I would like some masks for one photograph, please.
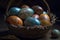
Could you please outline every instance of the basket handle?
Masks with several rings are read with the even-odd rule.
[[[50,7],[46,0],[43,0],[43,1],[46,5],[48,10],[47,11],[49,15],[50,13]]]
[[[8,11],[9,8],[14,0],[10,0],[8,3],[7,8],[5,14],[6,12],[6,16],[9,16]]]

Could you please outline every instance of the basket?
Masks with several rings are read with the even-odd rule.
[[[18,26],[18,27],[15,27],[14,25],[13,26],[9,24],[6,22],[9,29],[13,32],[14,35],[20,38],[28,38],[29,39],[29,38],[34,38],[35,39],[35,38],[41,38],[41,37],[45,37],[45,35],[48,33],[48,31],[52,28],[52,26],[54,23],[53,22],[55,22],[54,18],[55,19],[55,17],[54,17],[53,13],[50,12],[50,9],[48,3],[45,0],[42,0],[46,4],[48,10],[47,10],[48,14],[50,16],[52,22],[51,23],[52,23],[52,25],[48,27],[45,27],[43,30],[42,28],[38,28],[35,24],[33,28],[28,26],[28,27]],[[14,0],[10,0],[7,7],[6,14],[5,16],[6,16],[5,21],[6,19],[10,15],[8,14],[8,10],[14,2]],[[41,27],[40,25],[39,27]],[[33,1],[33,0],[32,0]],[[21,2],[21,1],[20,1]],[[22,3],[21,3],[22,4]]]

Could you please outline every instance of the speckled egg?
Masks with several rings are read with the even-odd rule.
[[[21,25],[22,27],[23,23],[22,19],[18,18],[20,17],[14,16],[10,16],[7,18],[7,22],[10,24],[17,26]]]
[[[43,8],[40,6],[37,5],[32,7],[36,13],[40,15],[41,14],[43,13]]]
[[[17,7],[14,7],[10,8],[8,13],[10,14],[8,15],[18,15],[21,9]]]
[[[28,26],[40,25],[40,21],[37,19],[32,17],[28,17],[24,22],[25,25]]]
[[[42,14],[39,16],[40,20],[46,20],[50,21],[50,17],[46,14]]]
[[[22,8],[19,14],[19,17],[23,19],[27,19],[25,18],[32,16],[34,14],[34,10],[30,8]]]

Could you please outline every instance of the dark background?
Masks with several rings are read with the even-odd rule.
[[[9,0],[0,0],[0,31],[5,31],[5,30],[8,30],[7,26],[5,25],[5,23],[4,23],[4,15],[6,14],[5,12],[7,8],[8,2],[9,2]],[[42,2],[42,0],[30,0],[30,1],[29,0],[15,0],[15,4],[11,6],[19,6],[20,7],[21,5],[26,4],[29,5],[31,8],[33,5],[39,5],[43,7],[44,10],[46,10],[47,8],[46,5]],[[46,0],[48,3],[51,9],[51,12],[54,13],[58,17],[58,20],[60,20],[60,0]],[[60,26],[60,22],[58,21],[56,22],[56,25],[58,25],[58,27],[55,27],[59,29],[60,28],[59,26]],[[17,5],[16,4],[17,3]],[[17,2],[18,2],[18,3]]]

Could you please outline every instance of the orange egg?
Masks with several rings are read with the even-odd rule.
[[[46,20],[50,21],[50,17],[46,14],[42,14],[39,16],[40,20]]]
[[[16,26],[23,25],[23,22],[19,17],[15,16],[10,16],[7,18],[7,22],[10,24],[12,24]]]

